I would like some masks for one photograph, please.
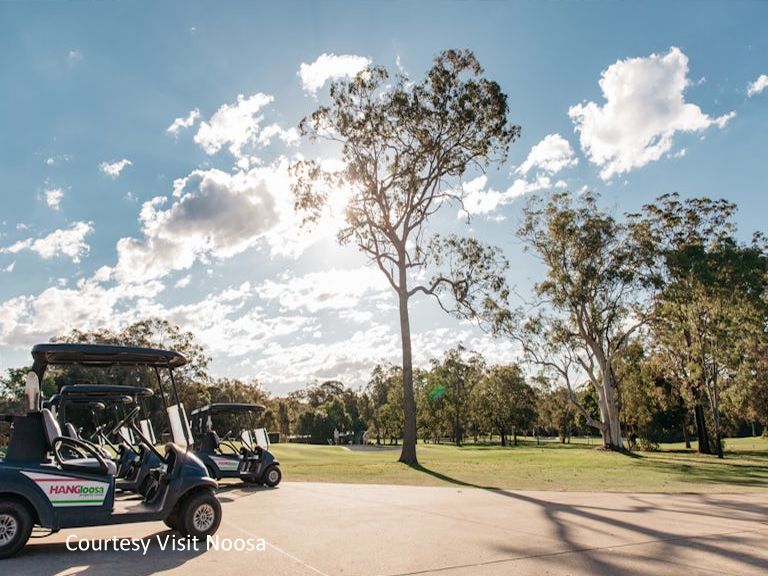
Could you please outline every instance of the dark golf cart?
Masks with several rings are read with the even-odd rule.
[[[195,453],[208,468],[210,475],[218,479],[225,478],[238,478],[247,483],[265,484],[270,487],[276,487],[282,478],[279,463],[269,451],[269,439],[264,428],[253,429],[253,417],[265,410],[264,405],[241,403],[214,403],[191,411],[191,418],[193,435],[195,442]],[[218,425],[226,422],[229,429],[222,438],[218,434],[214,425],[214,419]],[[238,430],[236,437],[232,434],[233,430]]]
[[[130,410],[137,406],[141,406],[141,399],[150,398],[154,393],[151,388],[120,385],[88,384],[77,384],[61,386],[59,392],[43,404],[53,409],[65,435],[93,445],[106,457],[114,461],[117,467],[116,480],[116,489],[146,494],[152,482],[150,471],[161,464],[161,459],[152,451],[147,449],[141,442],[130,426],[108,430],[106,421],[102,424],[100,414],[105,414],[104,419],[114,423],[122,420]],[[83,438],[72,419],[81,416],[83,412],[88,412],[92,420],[92,432],[89,438]],[[141,432],[153,445],[157,444],[153,426],[150,418],[146,417],[137,421]]]
[[[5,459],[0,462],[0,558],[11,556],[25,545],[35,524],[54,532],[67,528],[154,521],[163,521],[169,526],[190,537],[203,539],[215,533],[221,521],[221,506],[215,495],[216,481],[209,477],[205,465],[190,452],[169,442],[162,455],[138,425],[139,407],[134,407],[113,429],[130,427],[145,449],[156,454],[162,464],[151,471],[153,485],[141,499],[132,494],[117,495],[115,488],[116,465],[90,444],[64,435],[50,410],[41,407],[40,385],[48,365],[121,366],[146,366],[154,370],[170,429],[190,439],[182,406],[179,402],[173,371],[187,362],[182,355],[172,351],[105,345],[77,344],[41,344],[32,348],[33,366],[26,379],[26,415],[3,416],[4,420],[12,422],[11,438]],[[160,374],[161,369],[168,372],[167,395]]]

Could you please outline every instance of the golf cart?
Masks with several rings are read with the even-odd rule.
[[[44,405],[53,409],[65,436],[77,439],[93,445],[107,458],[114,460],[117,466],[116,486],[118,490],[146,493],[151,484],[150,471],[160,465],[161,461],[155,453],[147,449],[137,438],[130,426],[107,431],[107,423],[100,423],[99,413],[110,412],[115,422],[119,421],[135,406],[140,406],[140,399],[153,396],[153,390],[149,388],[120,385],[88,384],[65,385]],[[93,433],[90,439],[83,438],[71,420],[84,408],[89,412],[92,419]],[[153,445],[157,444],[151,419],[146,417],[138,421],[141,432]]]
[[[191,411],[192,429],[196,449],[195,453],[206,466],[211,476],[217,479],[226,478],[238,478],[247,483],[264,484],[270,487],[276,487],[282,478],[279,463],[269,451],[269,438],[264,428],[252,429],[253,417],[265,410],[264,405],[241,403],[214,403]],[[219,424],[225,421],[232,426],[223,438],[219,436],[214,425],[214,418]],[[236,437],[232,435],[232,430],[240,430]]]
[[[187,362],[182,355],[172,351],[105,345],[79,344],[42,344],[32,347],[33,366],[26,378],[26,415],[3,416],[4,421],[12,422],[11,437],[6,456],[0,463],[0,558],[12,556],[26,545],[34,525],[49,529],[51,533],[67,528],[159,521],[189,537],[203,539],[216,532],[221,520],[221,506],[215,495],[216,481],[210,478],[203,463],[189,451],[169,442],[161,454],[137,424],[140,407],[135,407],[113,427],[113,431],[129,426],[145,449],[156,454],[161,464],[151,471],[152,486],[140,500],[133,494],[117,495],[115,488],[116,465],[90,444],[64,435],[50,410],[41,407],[40,384],[49,365],[120,366],[145,366],[154,370],[170,428],[189,439],[183,407],[179,402],[173,371]],[[168,373],[169,395],[165,393],[160,369]],[[64,452],[74,452],[78,456],[72,459]]]

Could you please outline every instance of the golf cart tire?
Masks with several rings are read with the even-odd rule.
[[[31,534],[33,526],[33,517],[26,505],[19,501],[14,499],[3,499],[0,499],[0,559],[6,558],[12,556],[22,549],[27,542]],[[6,531],[13,529],[14,533],[7,542],[4,542]]]
[[[280,483],[282,476],[279,466],[273,464],[266,469],[262,478],[263,483],[267,486],[272,488],[277,486]]]
[[[220,524],[222,515],[221,506],[213,490],[204,489],[196,491],[184,498],[179,507],[176,523],[176,529],[184,535],[194,539],[203,540],[208,536],[214,535]]]
[[[175,510],[173,513],[163,520],[164,524],[171,530],[178,530],[178,522],[177,513]]]

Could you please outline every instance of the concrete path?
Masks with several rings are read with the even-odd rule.
[[[170,533],[159,523],[65,531],[44,539],[33,540],[17,558],[0,562],[2,574],[64,576],[178,574],[244,576],[254,574],[273,576],[399,576],[420,574],[445,576],[558,575],[733,575],[768,575],[768,494],[724,495],[698,495],[508,492],[459,487],[423,487],[293,483],[285,483],[275,490],[228,485],[220,493],[224,509],[224,521],[219,533],[220,545],[253,545],[254,551],[192,550],[163,551],[160,545]],[[143,538],[149,551],[68,552],[66,538],[75,535],[80,540]]]

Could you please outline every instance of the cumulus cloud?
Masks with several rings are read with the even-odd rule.
[[[532,170],[545,172],[551,174],[557,173],[566,168],[577,165],[578,161],[569,142],[556,133],[545,136],[540,142],[533,146],[526,159],[517,170],[517,173],[525,175]]]
[[[762,73],[755,81],[748,84],[747,89],[747,94],[749,98],[755,95],[759,94],[765,90],[768,86],[768,75]]]
[[[210,119],[201,123],[194,137],[194,141],[201,146],[206,153],[210,155],[217,153],[224,146],[229,145],[229,150],[233,156],[238,157],[242,155],[242,150],[245,145],[255,143],[258,139],[263,118],[260,111],[273,101],[273,97],[262,93],[257,93],[249,97],[238,95],[236,103],[222,105]]]
[[[190,175],[175,182],[172,202],[167,197],[157,197],[143,204],[140,214],[144,238],[122,238],[117,245],[118,256],[117,275],[123,281],[140,281],[164,276],[171,271],[188,269],[199,259],[211,256],[217,258],[229,258],[254,245],[266,232],[277,224],[279,217],[275,205],[273,171],[269,168],[260,168],[249,171],[230,174],[217,169],[193,171]]]
[[[169,127],[165,130],[176,137],[181,130],[192,127],[200,117],[200,110],[197,107],[189,112],[189,114],[185,117],[177,117]]]
[[[91,222],[76,222],[68,229],[58,229],[46,236],[35,239],[31,238],[19,241],[8,247],[0,248],[0,253],[8,253],[15,254],[25,250],[33,251],[43,258],[48,259],[59,256],[69,257],[74,263],[79,263],[81,258],[89,253],[90,248],[84,238],[94,230]]]
[[[371,267],[341,270],[333,269],[308,273],[299,277],[286,273],[278,281],[268,280],[257,287],[257,291],[262,299],[278,301],[283,311],[305,311],[313,314],[323,310],[333,310],[354,309],[364,302],[369,304],[389,300],[391,289],[380,271]]]
[[[328,80],[353,76],[371,64],[371,60],[366,57],[348,54],[342,55],[323,53],[312,64],[302,63],[297,74],[301,78],[303,89],[314,97]]]
[[[60,188],[54,188],[45,190],[45,201],[48,207],[54,210],[60,210],[60,203],[64,195],[64,191]]]
[[[733,112],[717,117],[710,117],[696,105],[685,101],[684,91],[691,83],[688,77],[688,57],[674,46],[665,54],[653,54],[644,58],[630,58],[616,62],[603,71],[599,83],[605,101],[603,105],[593,102],[574,105],[568,111],[579,135],[582,149],[591,162],[600,167],[600,177],[605,180],[657,160],[671,149],[676,132],[700,132],[714,125],[721,128],[734,116]]]
[[[566,188],[566,183],[562,180],[553,181],[550,176],[543,174],[538,174],[534,179],[518,178],[505,190],[501,191],[493,189],[487,185],[487,178],[484,174],[462,185],[463,198],[463,209],[459,213],[459,217],[479,215],[488,215],[503,206],[526,194],[534,192],[556,188]]]
[[[150,282],[139,285],[122,285],[106,287],[96,278],[81,279],[74,287],[56,286],[48,288],[36,296],[29,295],[14,297],[0,304],[0,344],[16,347],[26,347],[55,335],[65,334],[76,328],[83,330],[93,330],[106,327],[116,328],[135,321],[143,314],[150,314],[152,310],[151,302],[163,289],[162,283]]]
[[[114,179],[116,179],[126,167],[132,165],[132,162],[129,160],[124,158],[122,159],[111,163],[104,161],[99,166],[100,170],[105,174]]]

